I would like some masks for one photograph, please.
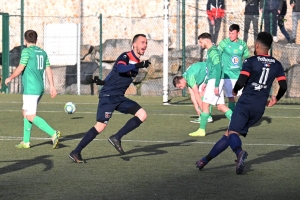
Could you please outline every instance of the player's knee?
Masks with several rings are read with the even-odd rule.
[[[24,115],[27,117],[25,117],[28,121],[33,122],[34,119],[36,115]]]
[[[141,108],[136,112],[135,116],[136,116],[143,122],[147,119],[147,115],[146,111],[142,108]]]
[[[107,124],[102,122],[97,122],[95,126],[94,126],[98,133],[102,132],[106,127]]]

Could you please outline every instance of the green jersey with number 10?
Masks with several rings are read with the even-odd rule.
[[[237,42],[233,42],[228,38],[226,38],[219,43],[218,48],[221,54],[222,66],[224,74],[224,79],[238,79],[242,67],[243,59],[244,58],[245,59],[249,57],[249,53],[247,45],[244,41],[240,39],[239,38]]]
[[[44,82],[43,75],[46,67],[49,67],[50,65],[48,57],[45,51],[42,49],[34,45],[23,49],[21,55],[20,64],[25,66],[25,67],[22,73],[23,94],[38,95],[39,95],[43,94],[44,90]]]

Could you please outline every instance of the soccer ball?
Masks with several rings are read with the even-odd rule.
[[[71,102],[67,102],[64,107],[65,112],[69,114],[73,114],[76,110],[76,105],[75,104]]]

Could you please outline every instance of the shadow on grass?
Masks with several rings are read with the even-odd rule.
[[[197,140],[188,140],[181,142],[163,143],[151,145],[143,146],[137,146],[137,148],[126,151],[126,154],[121,156],[120,154],[114,155],[110,155],[91,158],[85,160],[90,160],[106,158],[115,157],[119,157],[124,160],[127,161],[128,161],[132,158],[140,157],[151,156],[159,155],[168,153],[168,151],[162,149],[162,148],[173,147],[186,146],[190,146],[191,144],[189,143],[194,142]],[[129,154],[142,153],[140,152],[144,152],[144,154],[138,155],[132,155],[132,156]]]
[[[271,124],[272,122],[272,118],[266,117],[262,117],[257,123],[252,126],[253,127],[260,126],[263,122],[267,122],[267,124]],[[218,133],[223,132],[225,133],[228,128],[229,127],[224,127],[220,128],[216,130],[211,132],[207,132],[207,135],[215,134]],[[229,121],[228,124],[229,126]],[[251,127],[250,128],[251,130]]]
[[[266,121],[268,124],[272,123],[272,118],[266,117],[263,116],[254,126],[259,126],[262,122]],[[222,115],[222,114],[220,115],[212,115],[213,120],[214,121],[210,123],[212,123],[220,120],[227,117],[224,116],[226,115]],[[190,117],[191,119],[195,119],[199,117],[195,115]],[[229,122],[228,120],[228,124],[229,126]],[[208,125],[210,124],[208,123],[207,123]]]
[[[277,150],[264,154],[260,154],[258,155],[259,157],[252,160],[246,160],[245,163],[245,170],[244,174],[248,174],[246,173],[248,172],[254,171],[254,169],[251,169],[252,165],[265,163],[274,161],[279,160],[290,157],[298,157],[300,156],[299,151],[300,153],[300,146],[291,146],[286,149],[282,150]],[[209,165],[204,168],[206,170],[220,169],[228,167],[232,167],[234,169],[236,165],[237,164],[231,164],[229,165],[221,166],[219,167],[209,168]],[[247,152],[249,153],[248,159],[252,158],[251,157],[251,152]],[[230,147],[229,150],[231,150]],[[215,159],[211,160],[214,161],[214,160]]]
[[[25,169],[26,168],[32,167],[36,165],[43,164],[45,167],[43,171],[47,171],[52,169],[54,165],[52,160],[48,159],[48,158],[53,156],[49,155],[42,155],[44,156],[39,156],[35,158],[31,159],[19,160],[1,161],[0,162],[14,162],[13,164],[0,168],[0,175],[9,173]]]
[[[83,119],[85,117],[73,117],[70,119]]]

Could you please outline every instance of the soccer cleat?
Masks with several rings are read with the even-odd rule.
[[[197,131],[190,133],[189,132],[189,136],[195,137],[199,136],[202,137],[206,136],[206,134],[205,129],[200,129],[200,127]]]
[[[117,139],[116,139],[114,135],[113,135],[109,137],[108,140],[116,149],[119,153],[124,155],[125,153],[123,149],[122,150],[121,141]]]
[[[26,143],[22,141],[23,142],[20,142],[17,146],[16,144],[16,148],[26,148],[24,149],[30,148],[30,143],[28,143],[30,142]]]
[[[80,153],[76,153],[73,151],[69,154],[69,158],[70,158],[76,163],[85,163],[85,162],[82,158],[81,154]]]
[[[61,134],[59,130],[56,130],[55,134],[52,138],[53,145],[53,149],[57,148],[60,136],[61,136]]]
[[[207,120],[208,124],[209,123],[213,122],[213,119],[210,115],[209,118]]]
[[[237,162],[236,165],[236,174],[242,174],[244,170],[244,162],[248,155],[249,154],[245,151],[241,151],[238,156],[238,157],[236,161]]]
[[[199,170],[203,169],[204,167],[207,163],[205,163],[201,158],[200,160],[196,162],[196,168],[199,168]]]

